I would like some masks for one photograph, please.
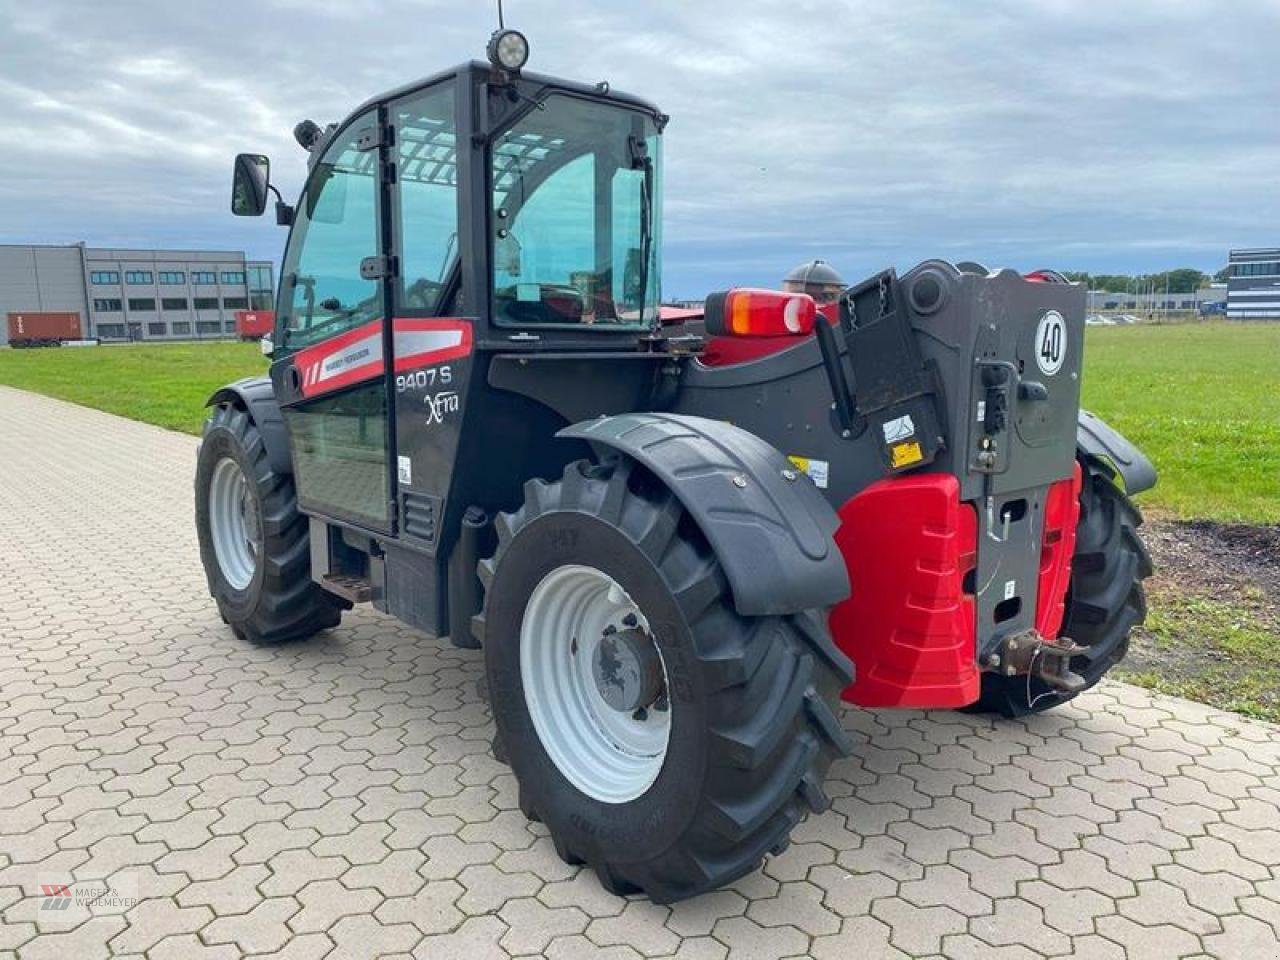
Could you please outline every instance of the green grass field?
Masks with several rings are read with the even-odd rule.
[[[1280,523],[1280,323],[1221,323],[1091,328],[1087,330],[1083,404],[1125,434],[1151,457],[1161,474],[1157,488],[1139,497],[1141,505],[1159,507],[1177,517],[1260,523]]]
[[[1177,517],[1250,522],[1280,523],[1280,324],[1221,323],[1091,328],[1087,331],[1084,403],[1148,452],[1160,471],[1159,487],[1141,497],[1143,506],[1154,506]],[[205,415],[203,401],[223,383],[266,369],[256,344],[218,343],[120,346],[78,349],[0,351],[0,383],[28,389],[180,431],[197,434]]]
[[[174,430],[198,435],[206,415],[204,404],[215,388],[232,381],[266,371],[266,361],[256,343],[207,342],[22,350],[0,350],[0,383],[41,393]]]

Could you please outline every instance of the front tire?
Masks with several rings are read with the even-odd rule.
[[[218,405],[206,422],[198,456],[195,486],[196,518],[200,552],[211,594],[224,621],[240,638],[263,645],[308,637],[321,630],[337,626],[347,603],[319,588],[310,578],[309,520],[299,512],[292,477],[272,471],[262,435],[247,412],[225,403]]]
[[[840,691],[852,680],[852,664],[833,644],[821,610],[785,616],[744,617],[736,613],[726,578],[710,547],[673,494],[643,468],[626,459],[602,465],[571,463],[560,482],[529,481],[520,510],[497,517],[499,544],[495,556],[479,565],[486,590],[484,625],[487,676],[498,741],[517,778],[522,811],[546,823],[558,853],[567,863],[590,863],[607,889],[620,894],[642,891],[656,902],[672,902],[722,886],[754,870],[767,853],[785,848],[792,830],[807,813],[824,811],[830,803],[821,786],[830,763],[851,750],[834,712]],[[631,680],[647,675],[651,685],[615,717],[601,712],[586,663],[577,667],[582,682],[554,683],[537,670],[573,677],[573,658],[587,656],[623,628],[638,653],[629,660]],[[668,712],[655,726],[653,713]],[[545,614],[550,599],[557,615]]]
[[[1097,684],[1127,653],[1131,630],[1145,620],[1147,610],[1143,580],[1152,574],[1152,561],[1137,532],[1143,520],[1140,511],[1115,482],[1115,474],[1101,461],[1091,457],[1082,461],[1083,481],[1076,544],[1061,634],[1088,649],[1071,660],[1071,669],[1086,679],[1085,690]],[[993,673],[983,673],[980,699],[970,708],[976,712],[994,712],[1010,718],[1039,713],[1067,702],[1079,694],[1063,694],[1034,677],[1029,684],[1026,676],[1007,677]]]

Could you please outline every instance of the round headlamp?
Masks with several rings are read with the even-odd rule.
[[[529,50],[527,39],[517,30],[499,30],[491,36],[487,49],[488,60],[495,66],[509,72],[518,72],[528,60]]]

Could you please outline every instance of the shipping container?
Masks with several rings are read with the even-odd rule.
[[[273,331],[275,319],[275,312],[271,310],[237,310],[235,314],[236,333],[241,340],[257,340]]]
[[[82,335],[80,314],[73,312],[44,312],[25,311],[8,313],[8,340],[12,347],[27,347],[60,345],[63,341],[80,339]]]

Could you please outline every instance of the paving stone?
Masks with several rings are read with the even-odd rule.
[[[195,933],[212,921],[215,916],[208,907],[178,908],[171,902],[164,900],[146,900],[126,912],[125,918],[129,926],[110,941],[109,946],[112,952],[118,954],[143,953],[159,944],[166,937],[186,933]]]
[[[288,922],[291,929],[299,933],[328,930],[339,918],[373,912],[383,901],[382,896],[372,889],[351,890],[335,880],[313,881],[297,893],[296,899],[302,904],[302,910],[295,913]]]
[[[575,907],[552,908],[533,898],[509,899],[498,912],[498,916],[508,925],[508,932],[500,939],[500,945],[514,955],[541,953],[556,937],[581,933],[586,930],[590,920],[582,911]]]
[[[845,919],[840,933],[814,938],[809,955],[818,960],[911,960],[911,956],[890,944],[891,929],[886,923],[869,916],[858,916]]]
[[[992,915],[974,918],[969,927],[969,932],[985,942],[994,946],[1021,945],[1044,955],[1051,955],[1069,952],[1071,944],[1069,937],[1051,928],[1045,921],[1044,912],[1035,904],[1025,900],[1013,899],[996,901]]]
[[[490,960],[494,958],[504,958],[509,955],[498,944],[507,929],[506,925],[494,915],[485,916],[468,918],[455,930],[449,933],[426,936],[413,949],[412,956],[421,960],[438,960],[442,958],[458,958],[462,960]]]
[[[455,905],[464,892],[464,888],[455,880],[429,881],[412,896],[386,899],[376,910],[374,915],[380,922],[389,924],[410,923],[417,927],[425,936],[448,933],[461,925],[466,917]]]
[[[1200,949],[1200,941],[1191,933],[1171,925],[1163,925],[1156,927],[1145,927],[1123,916],[1116,915],[1099,918],[1097,922],[1097,932],[1108,939],[1121,945],[1125,950],[1126,960],[1162,960],[1190,955]],[[1227,953],[1221,956],[1232,959],[1265,956],[1265,954]]]
[[[265,953],[279,951],[291,936],[291,930],[286,924],[300,909],[298,902],[291,898],[261,900],[254,908],[245,914],[217,919],[201,932],[201,937],[207,944],[234,943],[246,953]]]
[[[401,951],[408,951],[421,940],[423,934],[412,924],[384,924],[371,915],[345,916],[326,932],[334,945],[333,952],[326,955],[326,960],[340,960],[345,957],[354,960],[365,960],[370,957],[382,957]]]
[[[744,915],[749,902],[740,894],[732,890],[717,890],[690,900],[674,905],[666,922],[667,928],[686,940],[711,934],[717,922],[724,918]],[[544,889],[543,899],[547,895]]]
[[[822,905],[823,890],[805,881],[798,881],[784,886],[778,897],[754,901],[747,910],[746,916],[765,927],[793,926],[812,936],[829,935],[839,932],[841,925],[841,917]]]
[[[807,950],[810,938],[797,928],[788,926],[768,928],[759,925],[745,917],[731,917],[719,921],[714,928],[714,937],[726,945],[735,960],[779,960],[786,957],[803,955]]]

